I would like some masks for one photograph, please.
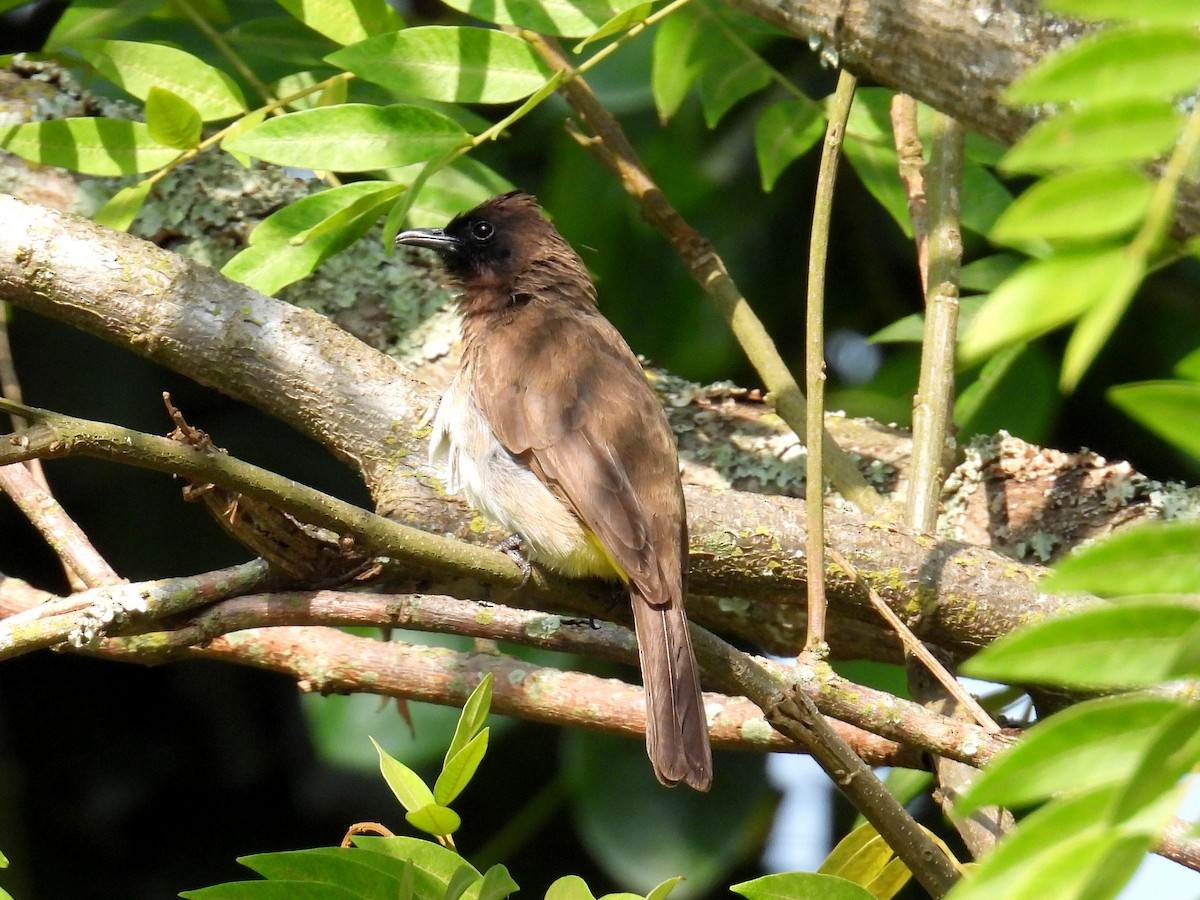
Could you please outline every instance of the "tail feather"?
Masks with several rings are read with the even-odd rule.
[[[699,791],[708,791],[712,781],[712,759],[706,719],[700,689],[699,676],[685,614],[678,601],[664,605],[653,605],[633,586],[630,592],[647,705],[646,741],[647,751],[658,780],[669,787],[683,781]]]

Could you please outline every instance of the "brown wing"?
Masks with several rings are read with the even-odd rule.
[[[599,314],[534,298],[512,316],[492,323],[474,359],[476,400],[500,442],[511,452],[526,460],[545,482],[564,499],[648,600],[655,605],[682,602],[686,521],[674,442],[663,412],[638,363],[617,330]]]

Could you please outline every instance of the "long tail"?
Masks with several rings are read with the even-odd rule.
[[[692,648],[686,617],[680,604],[654,606],[631,584],[631,599],[647,705],[646,741],[648,754],[658,780],[669,787],[683,781],[698,791],[708,791],[712,781],[712,757],[696,662]]]

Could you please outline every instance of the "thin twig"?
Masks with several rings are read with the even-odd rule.
[[[32,471],[23,462],[0,467],[0,489],[9,495],[58,556],[65,567],[76,576],[84,587],[96,587],[121,583],[123,580],[96,549],[78,524],[72,520],[55,498],[38,483]]]
[[[806,374],[807,406],[805,440],[807,449],[806,466],[806,553],[809,564],[806,652],[822,657],[829,653],[825,638],[826,612],[824,542],[824,463],[823,454],[825,363],[823,354],[825,279],[834,191],[842,144],[856,86],[856,78],[844,70],[840,74],[834,99],[829,111],[815,198],[809,252],[806,309]]]
[[[0,489],[7,493],[57,553],[71,587],[75,590],[120,582],[121,578],[92,545],[80,526],[70,517],[53,496],[40,459],[33,459],[12,467],[0,467]],[[22,392],[11,350],[8,328],[8,306],[0,304],[0,395],[17,403],[23,402]],[[23,428],[26,422],[20,415],[10,415],[14,428]]]
[[[962,252],[960,221],[960,193],[962,180],[964,131],[960,124],[940,113],[936,114],[930,164],[926,171],[929,232],[929,287],[926,294],[926,313],[920,379],[913,415],[913,448],[906,516],[909,526],[924,533],[935,533],[947,446],[952,427],[956,343],[959,300],[958,284]]]
[[[907,653],[919,659],[952,697],[971,713],[976,722],[990,732],[999,732],[999,726],[974,698],[945,668],[929,651],[879,595],[873,587],[837,549],[832,546],[826,549],[831,560],[857,582],[879,614],[895,632],[902,642]]]
[[[911,96],[901,93],[893,96],[890,111],[894,141],[897,151],[899,176],[904,187],[917,254],[923,296],[928,290],[928,252],[923,150],[918,130],[917,103]]]

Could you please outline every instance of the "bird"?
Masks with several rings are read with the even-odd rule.
[[[656,778],[668,787],[681,783],[706,792],[712,784],[712,756],[699,676],[684,608],[688,567],[686,512],[675,440],[663,410],[636,356],[618,331],[599,311],[595,286],[581,258],[557,230],[531,193],[511,190],[453,218],[444,228],[411,228],[398,233],[395,244],[436,250],[457,294],[462,336],[462,358],[434,416],[430,445],[430,461],[444,473],[447,490],[464,493],[471,506],[518,538],[528,560],[571,578],[596,577],[625,583],[630,597],[647,709],[646,747]]]

